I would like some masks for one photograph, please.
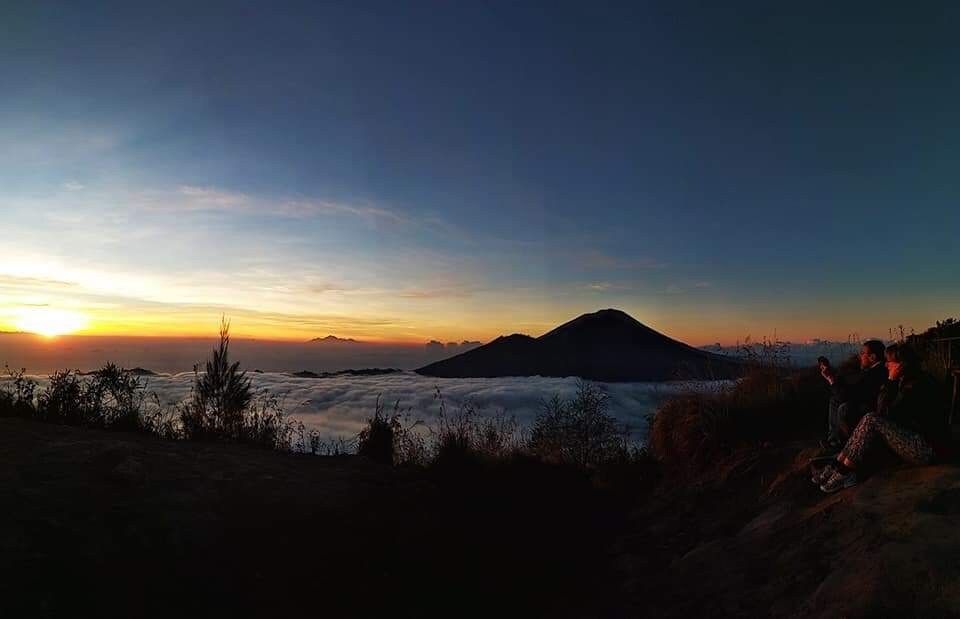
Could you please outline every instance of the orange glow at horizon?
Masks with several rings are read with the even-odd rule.
[[[275,316],[225,308],[225,315],[231,322],[231,332],[234,338],[295,343],[332,335],[371,344],[405,346],[422,345],[431,340],[445,342],[478,341],[486,343],[502,335],[518,332],[536,337],[576,317],[580,312],[554,311],[559,315],[534,322],[514,323],[502,316],[488,317],[483,322],[465,320],[463,316],[438,317],[437,324],[419,324],[400,318],[393,321],[358,318],[356,322],[346,317],[331,318],[328,323],[315,317]],[[20,307],[13,315],[11,324],[19,330],[51,338],[61,335],[182,338],[207,338],[216,336],[220,316],[187,308],[156,313],[120,313],[114,308],[90,308],[83,312],[45,307]],[[648,326],[670,337],[694,346],[720,344],[727,346],[744,341],[748,335],[754,341],[775,338],[776,328],[763,332],[763,325],[729,321],[722,325],[701,320],[689,322],[678,316],[666,316],[658,312],[627,312]],[[817,337],[846,342],[848,335],[824,334],[806,323],[788,335],[782,334],[781,339],[801,343]],[[730,328],[739,330],[731,334]]]
[[[32,307],[20,310],[18,318],[14,322],[16,329],[50,338],[62,335],[75,333],[84,329],[89,323],[89,318],[83,313],[46,307]]]

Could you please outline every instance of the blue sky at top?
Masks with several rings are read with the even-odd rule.
[[[580,312],[613,305],[695,344],[773,332],[797,338],[873,332],[901,322],[919,328],[957,308],[960,218],[956,211],[960,47],[955,42],[960,12],[948,3],[921,3],[886,9],[870,4],[776,6],[770,3],[365,3],[10,3],[0,11],[0,200],[10,259],[0,269],[0,323],[27,305],[61,305],[92,314],[99,331],[129,331],[165,323],[187,331],[227,310],[257,334],[295,337],[321,329],[374,338],[481,338],[512,330],[538,331]]]

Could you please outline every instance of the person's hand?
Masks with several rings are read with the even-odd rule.
[[[888,361],[886,365],[888,372],[888,380],[893,381],[898,380],[901,375],[902,371],[902,363],[892,361]]]
[[[835,377],[832,370],[830,366],[825,365],[821,365],[820,370],[821,375],[830,385],[834,385]]]

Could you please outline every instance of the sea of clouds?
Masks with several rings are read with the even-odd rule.
[[[483,413],[492,415],[502,411],[516,419],[521,426],[528,427],[536,417],[542,402],[555,394],[568,399],[576,393],[578,378],[515,377],[459,379],[442,379],[421,376],[411,371],[375,376],[336,376],[324,378],[301,378],[282,373],[250,373],[254,389],[281,397],[288,413],[325,439],[354,437],[374,412],[378,396],[391,410],[395,401],[414,417],[429,422],[437,417],[440,405],[435,396],[438,388],[450,413],[469,401]],[[629,427],[633,440],[642,441],[646,436],[649,418],[663,398],[682,391],[711,388],[710,384],[670,383],[595,383],[610,396],[610,414]],[[147,392],[156,392],[162,404],[173,404],[188,397],[194,376],[190,373],[144,377]],[[47,377],[37,376],[35,380],[44,385]]]

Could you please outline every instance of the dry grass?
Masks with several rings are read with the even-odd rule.
[[[765,341],[759,344],[744,343],[740,351],[746,367],[743,378],[714,393],[705,394],[692,392],[671,399],[662,404],[652,420],[648,441],[652,454],[663,462],[682,465],[699,470],[739,447],[760,445],[786,440],[820,438],[825,430],[828,389],[816,368],[797,368],[792,365],[788,346],[779,342]],[[948,329],[955,329],[956,321],[949,319],[919,335],[906,333],[902,326],[890,331],[892,341],[910,344],[921,357],[924,369],[937,381],[945,405],[950,386],[947,380],[947,358],[944,346],[936,341]],[[856,373],[859,367],[857,355],[853,354],[839,365],[839,373]]]
[[[828,394],[825,384],[814,369],[798,369],[762,358],[748,363],[744,377],[717,391],[708,393],[689,393],[672,398],[660,406],[652,421],[648,441],[652,453],[660,460],[668,463],[689,465],[696,469],[706,466],[738,447],[794,438],[815,438],[826,424],[825,408]]]

